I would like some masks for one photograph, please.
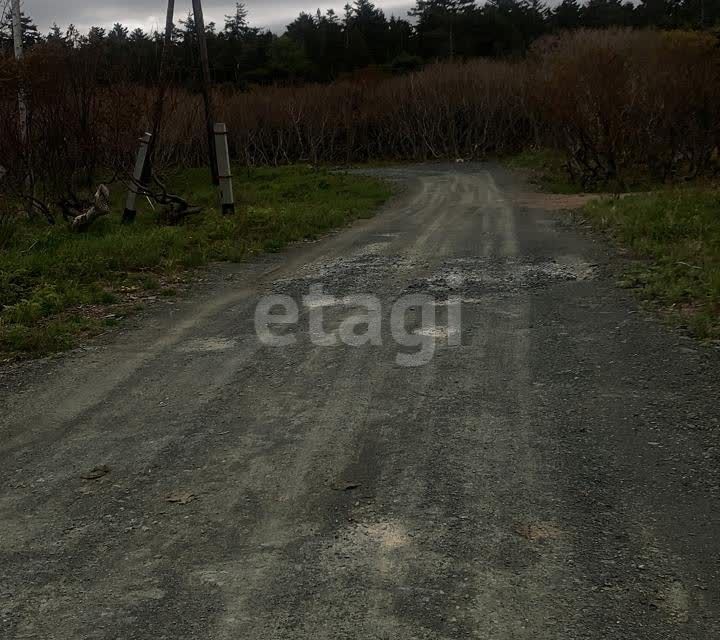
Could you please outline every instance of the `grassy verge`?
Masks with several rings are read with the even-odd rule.
[[[580,212],[595,228],[608,234],[619,244],[629,249],[637,259],[628,267],[621,281],[622,286],[636,289],[641,297],[654,305],[675,322],[685,326],[701,339],[720,339],[720,193],[716,185],[702,180],[680,186],[654,183],[649,179],[640,176],[629,181],[628,192],[637,192],[618,198],[602,197],[586,204]],[[555,150],[528,150],[505,161],[509,167],[528,171],[531,179],[544,191],[563,194],[580,193],[580,186],[570,182],[563,166],[563,156]]]
[[[583,192],[579,184],[571,182],[564,167],[565,159],[561,152],[550,149],[529,149],[505,159],[505,163],[508,167],[526,171],[531,181],[538,186],[540,190],[551,193],[564,194],[575,194]]]
[[[114,213],[96,222],[87,233],[73,234],[63,226],[21,225],[0,251],[0,359],[46,354],[70,348],[81,338],[116,323],[119,314],[109,312],[122,307],[123,314],[146,295],[174,295],[173,280],[181,279],[183,271],[214,261],[239,261],[262,251],[277,251],[291,241],[311,238],[360,217],[369,217],[390,194],[390,187],[375,178],[318,171],[296,166],[273,169],[240,170],[233,181],[239,209],[235,216],[221,216],[216,210],[216,193],[209,183],[206,169],[181,172],[171,180],[171,190],[206,208],[204,212],[175,227],[158,225],[155,213],[145,206],[134,225],[120,225],[122,191],[116,187]]]
[[[715,189],[696,187],[677,187],[658,192],[628,196],[621,199],[602,199],[590,203],[581,211],[595,227],[610,233],[618,242],[632,250],[635,255],[649,259],[636,263],[628,269],[623,280],[625,286],[637,288],[644,298],[658,305],[674,319],[689,328],[700,338],[720,339],[720,217],[718,213],[720,193]]]
[[[583,188],[581,184],[570,179],[566,166],[566,159],[563,153],[557,150],[542,149],[529,149],[505,159],[505,164],[511,168],[523,170],[529,174],[529,178],[541,191],[558,194],[641,192],[660,189],[664,187],[648,176],[638,172],[625,175],[623,184],[596,185],[591,187]]]

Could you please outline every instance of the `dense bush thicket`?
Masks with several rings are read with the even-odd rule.
[[[527,104],[528,70],[524,66],[499,61],[477,60],[466,64],[438,63],[421,72],[395,79],[354,81],[286,89],[261,90],[234,94],[219,100],[221,114],[231,127],[233,154],[249,163],[272,163],[300,160],[337,163],[378,159],[417,160],[465,157],[479,157],[488,153],[503,153],[517,149],[535,136]],[[174,144],[182,144],[182,138],[175,137]]]
[[[91,186],[96,179],[117,168],[128,166],[137,147],[136,139],[144,114],[150,111],[153,96],[145,89],[124,84],[102,85],[96,81],[97,59],[75,50],[59,51],[38,49],[30,52],[20,64],[9,58],[0,59],[0,172],[5,174],[0,181],[0,191],[20,193],[27,176],[31,176],[37,188],[35,193],[41,201],[45,195],[58,195],[85,185]],[[23,92],[28,109],[28,140],[26,144],[21,143],[17,97],[19,89]]]
[[[340,163],[378,159],[419,160],[446,158],[473,158],[516,151],[532,145],[556,146],[567,153],[569,171],[584,184],[617,181],[638,170],[665,179],[715,172],[720,134],[720,53],[715,38],[702,33],[617,30],[579,31],[539,39],[525,59],[514,62],[482,59],[432,64],[421,71],[397,77],[368,74],[350,81],[294,87],[265,87],[243,92],[220,87],[214,95],[218,118],[229,126],[232,157],[245,164],[278,164],[291,162]],[[27,168],[31,167],[37,184],[55,197],[130,166],[138,135],[148,128],[155,92],[136,84],[95,82],[95,67],[100,62],[83,49],[36,49],[29,53],[21,68],[6,59],[0,70],[0,145],[5,173],[0,190],[22,192]],[[171,89],[157,154],[157,164],[197,165],[206,161],[202,101],[186,89]],[[22,77],[30,112],[30,143],[25,147],[19,142],[15,93]]]
[[[717,168],[720,139],[720,53],[717,40],[709,35],[685,32],[619,31],[577,31],[555,38],[546,38],[537,42],[529,65],[533,73],[531,109],[537,122],[546,129],[550,142],[566,152],[571,175],[584,183],[622,180],[629,172],[640,171],[662,180],[714,172]]]

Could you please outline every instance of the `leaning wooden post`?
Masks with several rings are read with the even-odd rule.
[[[125,208],[123,214],[122,223],[131,223],[135,220],[136,214],[136,201],[139,186],[142,182],[143,173],[146,161],[148,149],[152,134],[146,132],[139,140],[140,143],[132,176],[133,179],[128,186],[128,191]]]
[[[166,67],[170,56],[170,50],[172,46],[172,37],[174,26],[174,0],[168,0],[165,30],[158,74],[159,87],[153,119],[152,136],[147,153],[147,158],[144,169],[143,182],[149,182],[151,177],[154,148],[158,142],[163,113],[164,101],[166,92],[168,85],[168,81],[165,76]]]
[[[234,214],[234,199],[229,154],[227,136],[227,129],[225,123],[218,123],[214,124],[215,145],[217,156],[217,161],[222,214]]]

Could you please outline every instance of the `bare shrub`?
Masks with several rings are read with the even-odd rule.
[[[2,151],[2,164],[6,172],[0,188],[20,200],[53,201],[64,195],[74,195],[77,191],[92,192],[100,174],[113,174],[116,168],[128,166],[136,145],[132,133],[142,120],[146,91],[120,82],[101,83],[98,77],[99,54],[88,48],[77,50],[61,47],[48,46],[33,48],[20,64],[6,59],[0,60],[0,147]],[[17,89],[23,85],[28,107],[28,139],[24,145],[21,139],[17,113]]]
[[[375,159],[396,159],[412,161],[452,157],[476,158],[488,153],[503,153],[520,149],[534,134],[535,128],[527,107],[528,74],[525,64],[478,60],[462,64],[437,64],[412,75],[391,79],[371,77],[361,81],[306,85],[302,87],[262,87],[243,92],[217,90],[214,97],[219,119],[228,125],[231,156],[248,165],[296,162],[323,163],[345,163]],[[176,89],[170,95],[158,152],[166,163],[189,165],[204,163],[206,154],[200,97]]]
[[[547,124],[555,144],[567,152],[570,172],[585,184],[618,181],[621,185],[628,172],[642,168],[663,179],[709,171],[719,140],[720,120],[716,111],[720,101],[720,59],[712,38],[704,34],[624,30],[592,31],[582,30],[540,40],[533,48],[534,79],[533,105],[539,121]]]

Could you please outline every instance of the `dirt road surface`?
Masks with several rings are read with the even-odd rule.
[[[720,358],[717,350],[697,344],[644,313],[607,273],[612,257],[603,241],[561,223],[569,215],[515,202],[524,186],[494,165],[436,165],[377,170],[402,189],[374,218],[332,236],[249,264],[211,269],[211,282],[187,299],[161,305],[131,328],[67,356],[6,371],[0,383],[0,637],[54,639],[466,639],[715,639],[720,637]],[[309,308],[301,299],[315,283],[336,299],[321,307],[330,336],[358,310],[342,302],[350,294],[376,294],[382,303],[383,344],[318,346],[309,339]],[[438,327],[429,333],[435,353],[425,366],[400,366],[396,354],[414,352],[387,336],[392,304],[405,294],[428,294],[436,300]],[[300,304],[299,322],[276,329],[297,339],[283,348],[265,346],[255,337],[255,307],[265,294],[291,294]],[[449,296],[462,299],[461,345],[443,327]],[[411,330],[423,309],[416,307],[406,315]]]

